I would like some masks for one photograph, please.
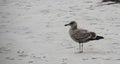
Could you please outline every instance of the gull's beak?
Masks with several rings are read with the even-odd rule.
[[[63,26],[67,26],[71,24],[66,24]]]

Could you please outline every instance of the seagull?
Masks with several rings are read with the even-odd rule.
[[[72,21],[68,24],[65,24],[65,26],[71,26],[70,31],[69,29],[69,34],[72,39],[76,42],[79,43],[79,53],[83,53],[83,43],[89,42],[90,41],[104,39],[104,37],[102,36],[95,35],[97,34],[95,32],[91,32],[85,29],[79,29],[78,30],[76,21]]]

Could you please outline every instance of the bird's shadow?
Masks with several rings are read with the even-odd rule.
[[[82,53],[78,52],[73,52],[76,54],[88,54],[86,55],[90,54],[93,54],[104,55],[112,53],[112,52],[99,51],[83,51]]]

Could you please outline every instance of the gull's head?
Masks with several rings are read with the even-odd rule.
[[[71,21],[69,24],[65,24],[65,26],[71,26],[72,29],[77,29],[77,23],[75,21]]]
[[[77,23],[75,21],[71,21],[69,24],[65,24],[65,26],[71,26],[72,27],[77,26]]]

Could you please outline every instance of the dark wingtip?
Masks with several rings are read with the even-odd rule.
[[[97,40],[102,39],[104,39],[104,37],[102,36],[97,36],[96,38]]]

